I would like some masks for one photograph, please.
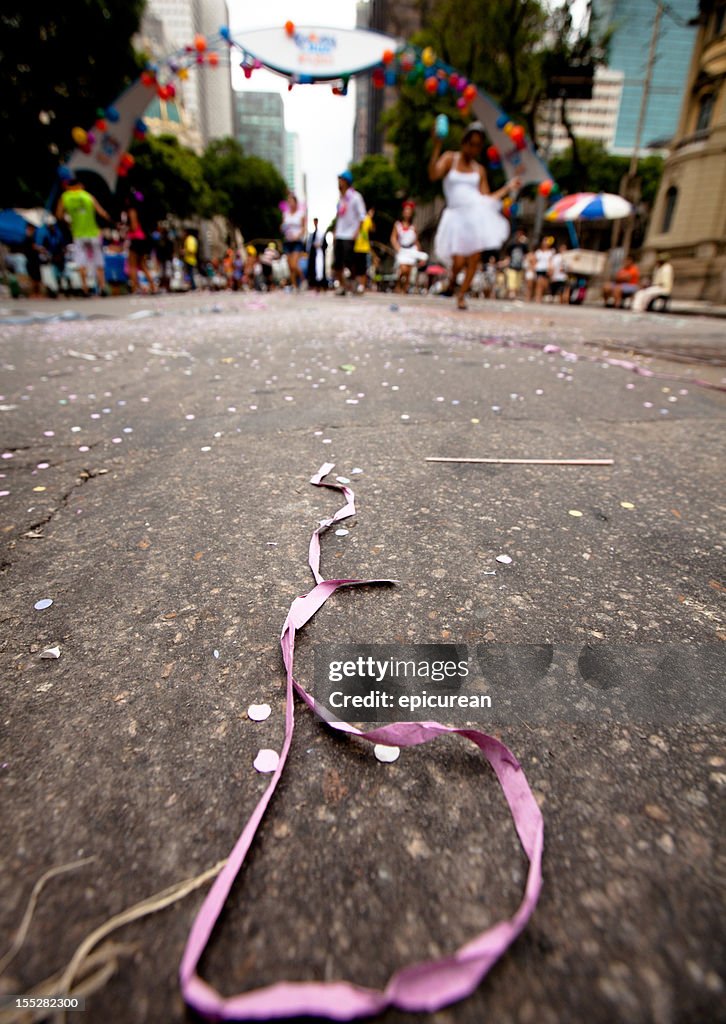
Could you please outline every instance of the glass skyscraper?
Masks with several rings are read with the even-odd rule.
[[[624,74],[623,89],[612,152],[630,154],[635,146],[650,45],[659,0],[595,0],[594,5],[598,34],[607,29],[612,29],[608,63],[609,67]],[[695,29],[687,23],[698,14],[698,0],[670,0],[663,6],[647,111],[640,140],[640,149],[644,150],[653,143],[659,143],[658,148],[664,148],[676,132],[689,63],[695,38]]]

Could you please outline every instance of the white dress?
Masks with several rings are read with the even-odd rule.
[[[457,170],[458,154],[443,181],[443,189],[446,205],[440,220],[434,242],[434,252],[443,263],[452,263],[454,256],[467,257],[487,250],[496,251],[503,245],[510,233],[510,223],[500,212],[501,202],[480,192],[480,175],[477,169],[467,172]]]
[[[416,229],[412,226],[406,227],[402,222],[398,221],[395,226],[396,230],[397,238],[400,248],[396,254],[396,263],[397,267],[412,267],[427,259],[427,254],[417,248],[417,234]]]

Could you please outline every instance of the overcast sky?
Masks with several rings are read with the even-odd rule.
[[[248,81],[233,60],[232,82],[235,89],[255,91],[278,91],[284,98],[286,129],[300,136],[302,170],[307,175],[308,215],[310,220],[317,215],[324,227],[333,219],[337,198],[337,174],[347,166],[352,158],[353,127],[355,108],[353,82],[346,97],[333,96],[330,85],[296,86],[288,93],[287,80],[266,71],[255,71]],[[339,28],[355,28],[356,0],[262,0],[254,4],[246,0],[228,0],[231,33],[234,37],[244,29],[283,26],[288,19],[300,25]]]

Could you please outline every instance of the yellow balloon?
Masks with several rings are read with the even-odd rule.
[[[178,73],[179,79],[183,81],[188,79],[189,75],[187,68],[181,68]]]
[[[516,125],[510,121],[505,124],[504,129],[504,133],[510,137]]]
[[[429,46],[425,48],[422,52],[422,61],[425,66],[430,66],[434,64],[436,60],[436,56],[433,48]]]
[[[86,131],[77,125],[72,130],[71,134],[74,142],[80,147],[82,147],[87,144],[88,139]]]

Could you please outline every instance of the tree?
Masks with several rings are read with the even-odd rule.
[[[572,193],[581,191],[608,192],[619,193],[623,176],[628,172],[630,157],[609,155],[601,143],[595,141],[580,139],[578,145],[579,160],[574,161],[572,147],[551,158],[550,169],[562,192]],[[641,198],[646,205],[652,207],[663,170],[663,159],[657,156],[650,156],[639,160],[638,173],[641,183]]]
[[[25,206],[44,203],[54,183],[58,163],[72,149],[71,130],[76,125],[87,127],[94,121],[97,108],[110,106],[124,86],[135,78],[140,67],[130,41],[138,27],[145,0],[85,0],[81,3],[67,4],[42,0],[25,5],[18,0],[5,0],[0,18],[0,132],[6,157],[0,164],[0,192],[3,204]]]
[[[144,194],[144,217],[150,225],[171,215],[182,219],[206,214],[211,204],[210,191],[204,176],[201,160],[194,151],[180,144],[176,137],[168,135],[156,137],[147,134],[145,140],[134,142],[131,152],[136,160],[128,180],[130,186]]]
[[[222,215],[247,238],[268,238],[279,235],[280,222],[279,204],[287,194],[287,185],[272,163],[255,156],[245,157],[242,146],[234,139],[229,137],[212,141],[207,147],[201,159],[201,166],[210,196],[206,213]]]
[[[405,194],[405,184],[402,176],[386,157],[381,155],[367,155],[358,163],[352,166],[355,188],[363,195],[367,208],[375,208],[374,222],[376,226],[373,238],[384,243],[388,244],[394,222],[400,216],[401,201]]]

